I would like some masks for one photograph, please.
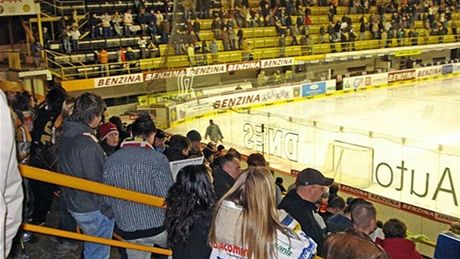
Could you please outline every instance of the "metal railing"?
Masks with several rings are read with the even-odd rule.
[[[42,9],[47,11],[51,11],[51,14],[55,16],[61,16],[66,15],[72,12],[72,10],[77,10],[78,15],[79,14],[86,14],[86,8],[85,1],[77,0],[71,1],[49,0],[40,0],[40,4]]]
[[[194,60],[185,55],[173,55],[168,57],[168,62],[164,66],[164,57],[150,58],[127,62],[113,62],[106,64],[98,64],[67,67],[62,67],[61,72],[61,77],[72,78],[87,78],[130,73],[137,73],[144,70],[149,71],[164,68],[175,68],[193,66],[202,64],[203,65],[246,61],[250,59],[258,60],[284,57],[307,56],[315,56],[320,59],[322,54],[384,48],[402,47],[457,42],[460,35],[445,35],[443,36],[428,36],[397,38],[382,40],[368,40],[349,42],[340,42],[280,47],[273,47],[254,49],[249,52],[245,52],[240,50],[220,52],[216,54],[195,54]]]
[[[97,194],[112,197],[162,208],[164,207],[164,199],[162,198],[141,193],[95,182],[75,177],[68,176],[63,174],[24,165],[20,165],[21,175],[26,178],[54,184],[65,187],[72,188]],[[172,251],[168,249],[158,248],[134,244],[129,242],[119,241],[81,234],[74,232],[66,231],[29,224],[23,224],[22,227],[25,230],[42,234],[50,235],[73,239],[87,242],[91,242],[130,249],[134,249],[164,255],[172,255]]]
[[[65,187],[77,189],[83,191],[116,198],[162,208],[165,208],[164,198],[158,197],[116,187],[75,177],[69,176],[59,173],[24,165],[20,165],[20,171],[22,176],[26,178],[49,183]],[[135,244],[129,242],[113,240],[104,238],[51,228],[29,224],[23,224],[21,229],[41,234],[57,236],[66,238],[112,246],[138,250],[165,255],[172,255],[172,251],[168,249],[159,248]],[[414,241],[433,247],[437,244],[426,239],[418,239]],[[286,173],[272,167],[275,172],[287,174]],[[319,259],[322,257],[314,257]]]

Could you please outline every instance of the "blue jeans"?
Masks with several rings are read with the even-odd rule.
[[[100,210],[86,213],[77,213],[69,210],[69,211],[75,219],[78,225],[84,234],[110,239],[112,238],[115,220],[111,219],[104,215],[99,211]],[[108,259],[110,256],[110,246],[102,245],[94,243],[86,242],[84,244],[84,259]]]

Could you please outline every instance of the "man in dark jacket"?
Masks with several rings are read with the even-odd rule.
[[[105,106],[104,102],[99,96],[89,93],[84,93],[75,100],[74,109],[69,121],[65,121],[63,125],[63,133],[59,149],[58,171],[68,175],[96,182],[102,182],[103,172],[103,166],[106,158],[103,150],[94,134],[94,130],[99,126]],[[104,238],[111,239],[114,225],[113,213],[109,205],[104,202],[102,196],[70,188],[62,188],[62,194],[67,208],[76,221],[81,230],[86,234]],[[109,258],[110,254],[110,247],[93,243],[85,242],[84,247],[84,258]]]
[[[214,188],[218,199],[222,198],[230,189],[234,184],[237,179],[241,173],[240,165],[240,161],[232,155],[228,154],[218,159],[219,164],[214,171]]]
[[[331,178],[324,177],[322,173],[312,168],[307,168],[299,173],[296,180],[296,189],[289,191],[288,193],[283,199],[279,205],[279,209],[283,209],[286,211],[299,222],[305,234],[313,239],[318,245],[318,256],[324,256],[323,246],[325,233],[325,224],[321,217],[316,212],[316,207],[315,203],[319,200],[327,188],[325,187],[332,185],[334,180]]]

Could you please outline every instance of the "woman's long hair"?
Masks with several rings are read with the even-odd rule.
[[[171,247],[183,245],[190,239],[190,231],[196,219],[205,217],[211,219],[212,211],[216,199],[211,178],[211,172],[208,166],[202,165],[190,165],[181,169],[178,174],[175,183],[169,190],[166,199],[166,217],[165,224],[168,235],[168,243]]]
[[[216,232],[216,219],[220,208],[224,200],[231,201],[242,207],[241,222],[241,246],[248,249],[248,258],[272,258],[276,257],[274,245],[277,238],[277,230],[286,232],[279,221],[276,206],[274,194],[275,192],[274,181],[269,170],[264,167],[257,166],[248,168],[237,180],[235,184],[223,198],[217,203],[213,220],[210,232],[210,239],[211,245],[217,243]]]

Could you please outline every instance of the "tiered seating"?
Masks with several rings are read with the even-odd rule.
[[[282,51],[279,47],[280,42],[276,26],[242,28],[245,37],[252,47],[252,55],[254,59],[276,58],[282,56],[293,56],[309,54],[326,53],[334,51],[351,51],[350,43],[337,42],[329,45],[329,35],[322,36],[322,41],[326,44],[321,44],[319,31],[322,26],[326,29],[329,23],[329,8],[325,6],[311,6],[312,22],[308,31],[310,45],[307,52],[305,46],[291,46],[293,39],[289,34],[286,38],[286,46]],[[404,28],[406,38],[402,39],[392,38],[383,43],[379,40],[373,40],[371,32],[366,31],[364,35],[365,42],[357,40],[353,43],[353,50],[387,47],[408,46],[415,44],[425,44],[438,43],[441,38],[446,42],[452,42],[456,40],[456,36],[452,34],[452,24],[457,24],[460,19],[460,13],[453,12],[451,20],[447,22],[448,30],[448,35],[428,37],[429,33],[423,21],[417,19],[411,28]],[[94,56],[91,50],[104,48],[108,48],[110,61],[117,61],[117,51],[120,46],[133,48],[137,58],[140,58],[137,37],[102,40],[80,41],[80,52],[67,57],[65,56],[56,58],[60,63],[78,61],[86,64],[94,62]],[[168,55],[167,67],[190,66],[189,57],[184,54],[176,55],[174,46],[168,48],[166,44],[159,44],[159,51],[161,58],[155,58],[142,61],[143,69],[154,69],[165,65],[164,56]],[[93,0],[86,2],[87,11],[101,14],[107,12],[112,13],[116,11],[123,12],[127,9],[135,10],[134,1],[122,1],[107,3]],[[238,62],[243,60],[243,50],[224,51],[224,45],[221,40],[217,40],[217,46],[218,52],[217,57],[210,54],[202,55],[198,51],[197,55],[203,60],[207,60],[207,63]],[[333,18],[333,22],[340,21],[345,14],[351,19],[353,30],[358,37],[362,14],[349,14],[348,6],[337,6],[337,13]],[[212,19],[201,19],[200,39],[209,42],[214,39],[214,33],[211,29]],[[147,3],[147,8],[162,9],[164,2]],[[418,39],[407,38],[408,31],[414,31],[419,35]],[[373,6],[368,14],[363,14],[369,19],[370,15],[377,12],[377,8]],[[388,13],[384,15],[386,21],[391,20],[392,14]],[[253,1],[250,6],[258,6],[258,2]],[[297,35],[297,41],[299,44],[301,35]],[[292,16],[293,23],[296,20],[297,16]],[[52,49],[57,49],[58,45],[52,45]],[[178,28],[184,29],[183,23]],[[224,2],[224,6],[228,6],[228,2]],[[197,45],[203,45],[199,41]]]

